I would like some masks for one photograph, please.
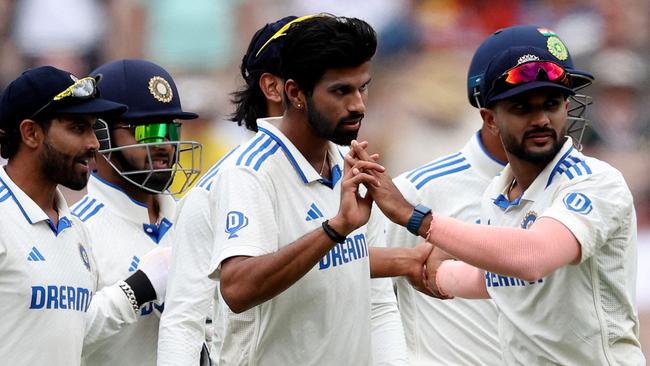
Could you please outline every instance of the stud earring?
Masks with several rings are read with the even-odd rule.
[[[297,103],[296,106],[297,109],[302,109],[302,104],[301,103]]]

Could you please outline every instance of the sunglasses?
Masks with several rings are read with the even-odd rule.
[[[113,129],[132,129],[133,131],[134,137],[137,143],[160,143],[165,142],[165,140],[174,142],[180,140],[181,127],[182,123],[174,122],[143,124],[132,125],[130,124],[125,124],[114,127]]]
[[[286,35],[288,30],[292,24],[298,23],[308,19],[323,15],[309,15],[305,16],[299,17],[287,23],[279,29],[262,45],[255,55],[257,58],[269,43],[270,44],[273,40],[277,39],[282,36]]]
[[[558,83],[566,86],[570,86],[570,81],[567,75],[566,70],[556,63],[549,61],[531,61],[516,66],[508,70],[495,80],[488,94],[491,94],[493,90],[499,86],[508,88],[525,83],[542,80],[546,80],[550,82]]]
[[[58,102],[67,98],[82,99],[87,99],[94,98],[98,92],[96,86],[97,80],[92,77],[86,77],[76,81],[66,89],[59,93],[51,100],[30,116],[32,118],[40,113],[47,108],[54,102]]]

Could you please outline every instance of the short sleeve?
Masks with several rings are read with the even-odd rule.
[[[213,225],[215,229],[210,272],[217,279],[219,275],[218,271],[222,261],[233,256],[258,256],[267,254],[277,251],[279,247],[278,238],[278,226],[273,203],[274,193],[271,184],[266,181],[263,173],[238,166],[223,170],[217,178],[213,187],[214,195],[213,201],[217,203]]]
[[[561,183],[563,186],[555,192],[555,196],[551,205],[541,216],[551,217],[563,223],[573,234],[581,245],[582,251],[581,261],[585,261],[592,256],[613,236],[621,230],[625,230],[633,209],[632,196],[622,176],[616,171],[612,170],[605,173],[587,176],[581,179],[569,180]]]

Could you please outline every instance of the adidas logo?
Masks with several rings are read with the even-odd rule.
[[[140,261],[140,260],[137,256],[133,256],[131,265],[128,270],[130,272],[134,272],[137,268]]]
[[[27,258],[28,261],[45,261],[45,260],[44,256],[40,253],[36,247],[34,246],[29,253],[28,257]]]
[[[315,204],[316,203],[312,203],[309,210],[308,210],[306,218],[306,221],[311,221],[316,219],[321,218],[324,216],[322,212],[320,210]]]

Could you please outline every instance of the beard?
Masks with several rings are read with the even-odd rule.
[[[540,128],[535,130],[527,131],[523,136],[521,142],[517,141],[515,137],[511,135],[504,135],[502,140],[505,150],[520,159],[531,163],[535,165],[545,165],[552,161],[557,153],[560,151],[566,139],[566,135],[563,131],[559,137],[554,129],[546,128]],[[524,142],[528,135],[536,133],[550,133],[554,144],[545,151],[532,151],[525,146]]]
[[[77,173],[75,170],[75,164],[87,159],[92,160],[95,155],[95,150],[90,150],[78,155],[69,155],[58,150],[45,139],[43,143],[43,149],[39,157],[41,162],[44,173],[53,181],[72,190],[82,190],[87,184],[89,176],[89,170],[83,173]]]
[[[349,146],[353,140],[357,138],[358,134],[358,130],[345,130],[345,123],[350,120],[363,118],[364,114],[354,112],[344,118],[339,119],[339,121],[335,123],[323,115],[316,107],[310,97],[306,98],[308,122],[318,137],[324,138],[338,145]]]
[[[142,164],[143,168],[139,168],[133,163],[125,157],[123,151],[116,151],[112,154],[116,161],[116,166],[119,167],[118,173],[124,178],[127,178],[138,185],[157,191],[161,192],[167,189],[172,184],[172,171],[160,171],[150,170],[148,158]],[[124,173],[146,170],[146,172],[131,174],[126,174]],[[148,154],[149,157],[150,152]]]

